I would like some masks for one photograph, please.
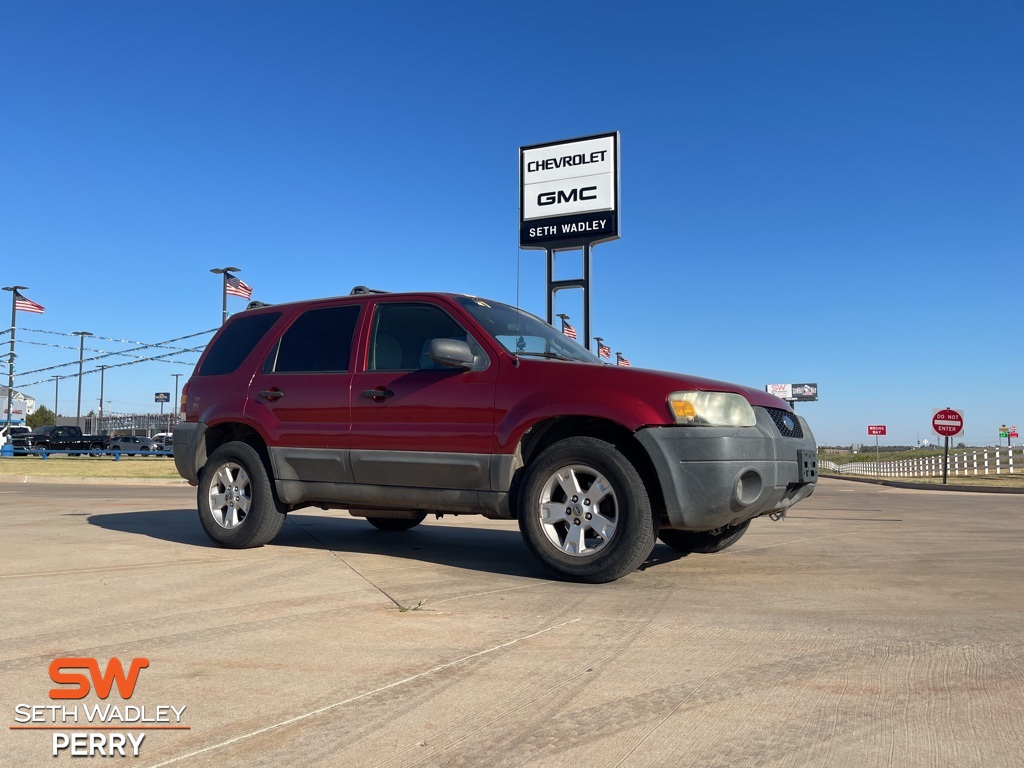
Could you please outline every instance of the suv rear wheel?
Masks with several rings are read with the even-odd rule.
[[[566,579],[592,583],[613,581],[633,571],[644,562],[654,547],[657,531],[646,487],[634,466],[614,445],[592,437],[574,437],[562,440],[545,449],[530,465],[525,476],[519,510],[519,526],[528,547],[547,568]]]
[[[236,441],[227,443],[215,450],[201,471],[198,489],[198,506],[200,520],[204,529],[213,540],[226,547],[240,549],[262,546],[272,540],[280,530],[286,517],[276,508],[267,471],[257,451],[248,444]]]

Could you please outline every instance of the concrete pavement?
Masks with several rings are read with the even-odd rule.
[[[826,480],[785,522],[755,521],[748,534],[724,554],[682,557],[660,544],[642,570],[614,584],[592,586],[552,582],[529,556],[514,524],[448,516],[403,533],[385,533],[343,514],[305,510],[292,514],[278,540],[259,550],[229,551],[212,546],[198,524],[192,488],[0,484],[0,599],[4,729],[0,766],[52,765],[52,735],[69,727],[18,729],[18,705],[186,706],[177,729],[148,728],[134,764],[146,766],[789,766],[1017,766],[1024,763],[1024,595],[1024,497],[892,489]],[[148,659],[131,698],[89,696],[79,702],[50,700],[49,663],[61,657]]]

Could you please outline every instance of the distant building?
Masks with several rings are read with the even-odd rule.
[[[851,446],[818,446],[818,452],[822,454],[845,455],[853,453]]]
[[[24,424],[26,417],[36,411],[36,399],[15,389],[12,398],[10,420],[12,424]],[[0,423],[6,424],[8,416],[7,412],[8,392],[8,386],[0,386]]]

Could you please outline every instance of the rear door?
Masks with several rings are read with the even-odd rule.
[[[352,347],[364,302],[348,301],[342,304],[313,306],[300,314],[285,328],[250,383],[245,412],[246,418],[260,424],[267,435],[277,479],[310,482],[352,482],[348,459]]]
[[[494,421],[493,412],[497,365],[462,323],[446,307],[431,301],[390,300],[381,298],[375,302],[367,339],[365,366],[352,377],[351,438],[351,458],[355,483],[379,485],[447,489],[488,490]],[[428,353],[430,342],[437,337],[468,341],[477,359],[472,369],[446,367],[433,362]]]

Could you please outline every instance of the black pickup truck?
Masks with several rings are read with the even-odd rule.
[[[109,440],[106,436],[94,435],[84,435],[78,426],[50,426],[39,427],[26,434],[14,435],[11,442],[14,449],[34,451],[43,450],[105,450],[109,444]]]

